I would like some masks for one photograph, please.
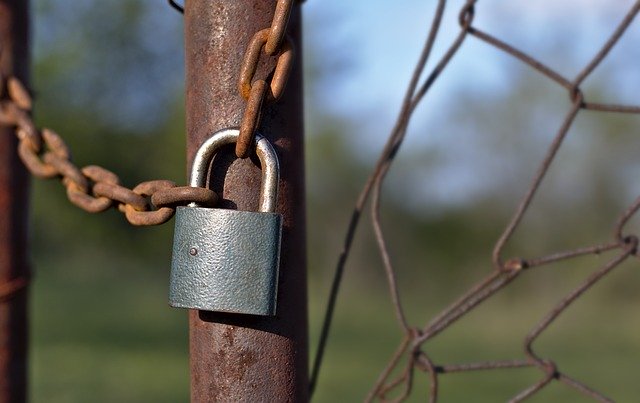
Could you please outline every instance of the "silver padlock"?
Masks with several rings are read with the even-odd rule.
[[[198,207],[193,203],[185,207],[178,207],[176,213],[173,251],[170,281],[169,304],[174,307],[203,310],[259,315],[275,315],[276,306],[282,221],[280,214],[275,213],[279,175],[279,165],[275,151],[267,139],[257,133],[256,138],[256,152],[262,165],[262,183],[258,212]],[[190,186],[205,188],[211,161],[218,150],[223,146],[237,142],[239,131],[235,129],[227,129],[215,133],[197,151],[191,173]]]

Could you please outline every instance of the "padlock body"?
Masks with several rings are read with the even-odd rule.
[[[280,214],[195,207],[178,207],[176,211],[174,241],[170,281],[169,304],[174,307],[203,310],[259,315],[275,315],[276,307],[282,222]]]

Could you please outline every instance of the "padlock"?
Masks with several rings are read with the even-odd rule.
[[[279,175],[278,159],[274,149],[265,137],[256,133],[255,148],[261,164],[262,180],[258,212],[199,207],[193,203],[185,207],[177,207],[170,281],[169,304],[174,307],[203,310],[258,315],[275,315],[276,307],[282,222],[280,214],[275,213]],[[239,130],[227,129],[215,133],[200,147],[194,159],[189,186],[205,187],[211,161],[218,150],[223,146],[237,142]]]

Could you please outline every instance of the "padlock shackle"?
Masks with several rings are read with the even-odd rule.
[[[262,184],[260,192],[258,212],[275,212],[277,202],[277,198],[279,177],[279,164],[276,152],[269,141],[263,136],[256,132],[255,141],[256,153],[261,163],[262,179]],[[190,182],[190,186],[195,187],[206,187],[206,182],[209,172],[209,165],[218,150],[222,147],[229,144],[233,144],[237,142],[239,135],[239,129],[225,129],[215,133],[202,144],[195,155],[191,172]]]

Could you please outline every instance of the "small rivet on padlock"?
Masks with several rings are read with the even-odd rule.
[[[196,256],[198,252],[198,250],[194,247],[192,247],[189,252],[190,255],[192,256]]]

